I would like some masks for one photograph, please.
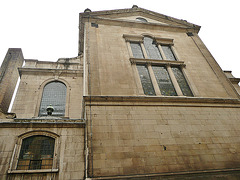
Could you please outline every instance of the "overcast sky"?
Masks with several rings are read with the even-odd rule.
[[[76,57],[78,52],[78,14],[88,8],[94,11],[130,8],[135,4],[142,8],[146,9],[187,21],[202,26],[199,35],[223,70],[232,70],[234,76],[240,78],[240,72],[239,68],[240,64],[239,52],[240,32],[240,25],[239,21],[240,15],[239,4],[239,0],[203,0],[199,1],[193,0],[131,0],[111,1],[104,0],[100,1],[94,0],[0,0],[0,62],[2,62],[7,52],[8,48],[22,48],[23,54],[25,59],[37,59],[41,61],[56,61],[62,57]]]

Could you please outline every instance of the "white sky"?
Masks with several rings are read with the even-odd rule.
[[[58,58],[65,57],[73,57],[77,56],[78,50],[78,14],[88,8],[94,11],[130,8],[135,4],[142,8],[146,9],[177,18],[186,20],[189,22],[202,26],[199,35],[219,64],[223,70],[231,70],[234,76],[240,78],[240,69],[239,71],[240,60],[239,56],[240,28],[239,17],[240,19],[239,0],[203,0],[199,1],[189,0],[126,0],[116,1],[104,0],[100,1],[94,0],[0,0],[0,63],[2,62],[7,52],[8,48],[22,48],[23,54],[25,59],[37,59],[41,61],[57,61]]]

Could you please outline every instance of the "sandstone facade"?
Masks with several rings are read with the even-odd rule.
[[[0,138],[2,155],[0,170],[2,179],[88,179],[210,179],[218,177],[236,179],[240,176],[240,136],[240,108],[239,79],[232,76],[230,72],[223,72],[198,35],[200,26],[134,6],[130,9],[93,12],[88,9],[79,15],[79,47],[78,56],[74,58],[63,58],[55,62],[43,62],[35,60],[25,60],[25,66],[19,69],[21,80],[12,110],[16,114],[16,118],[1,118]],[[22,144],[25,139],[34,136],[44,136],[53,138],[55,143],[52,168],[45,169],[39,168],[19,170],[19,162]],[[45,88],[50,82],[60,82],[66,86],[66,93],[62,115],[40,116],[40,110]],[[173,88],[169,92],[166,87]],[[58,108],[57,103],[52,106]]]

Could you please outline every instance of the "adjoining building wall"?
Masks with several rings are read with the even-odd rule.
[[[69,64],[58,62],[39,62],[35,60],[26,60],[26,65],[20,69],[21,79],[17,94],[13,105],[12,112],[16,113],[17,118],[27,118],[38,117],[41,100],[44,87],[47,83],[54,81],[59,81],[64,83],[67,87],[65,114],[66,117],[72,119],[77,119],[81,118],[82,106],[82,93],[83,75],[82,68],[80,64],[80,58],[78,63],[70,62]]]
[[[23,57],[22,50],[19,48],[9,48],[9,49],[1,66],[0,71],[0,112],[7,113],[14,91],[16,85],[19,77],[18,68],[22,67],[24,59]]]
[[[0,134],[1,153],[0,160],[0,179],[3,180],[7,179],[18,180],[22,179],[26,180],[35,179],[44,179],[48,180],[52,179],[56,180],[71,179],[84,179],[84,129],[84,125],[75,123],[75,125],[67,124],[67,122],[63,123],[55,122],[50,123],[49,121],[44,123],[44,119],[42,122],[31,121],[26,119],[25,121],[23,120],[17,122],[7,123],[1,123]],[[52,172],[43,171],[39,173],[39,170],[35,170],[23,172],[16,171],[16,163],[14,166],[15,159],[19,154],[19,136],[23,134],[30,133],[54,133],[59,136],[56,142],[58,148],[54,150],[57,162],[56,166],[56,170]]]
[[[90,97],[86,97],[86,103],[88,123],[88,137],[89,135],[88,143],[91,153],[89,157],[90,176],[94,177],[115,176],[125,176],[137,175],[182,172],[191,172],[198,171],[201,173],[218,169],[221,175],[223,169],[232,169],[240,167],[240,161],[239,157],[240,153],[240,124],[239,120],[240,114],[240,106],[239,102],[230,100],[227,103],[226,100],[206,99],[199,100],[195,99],[190,101],[186,98],[181,99],[177,98],[167,98],[163,99],[157,98],[117,97],[91,97],[91,101],[89,101]]]

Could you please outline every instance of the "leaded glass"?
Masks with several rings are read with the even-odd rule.
[[[193,96],[193,95],[189,86],[181,70],[179,69],[181,68],[176,67],[172,67],[172,70],[178,83],[183,94],[183,95],[188,96]]]
[[[133,55],[134,58],[144,58],[142,50],[140,45],[141,44],[132,42],[130,43]]]
[[[63,83],[56,81],[49,83],[44,87],[42,98],[42,99],[39,112],[39,116],[47,116],[47,112],[46,110],[47,106],[52,105],[54,109],[52,116],[64,116],[65,112],[66,94],[66,87]]]
[[[27,137],[29,138],[23,139],[23,140],[20,152],[17,169],[19,170],[38,169],[51,169],[52,167],[55,139],[50,137],[37,135],[38,136]]]
[[[154,43],[152,38],[146,37],[144,37],[144,46],[147,52],[148,58],[151,59],[157,59],[161,60],[163,59],[157,46],[158,45]]]
[[[176,59],[174,55],[170,46],[168,45],[163,45],[161,46],[163,51],[165,55],[167,60],[170,60],[175,61]]]
[[[155,95],[155,92],[153,87],[152,82],[150,78],[150,77],[147,67],[144,65],[137,65],[137,67],[141,81],[144,92],[144,94],[149,95]]]
[[[171,80],[167,70],[165,67],[157,66],[152,66],[152,68],[154,72],[156,79],[162,95],[169,96],[176,96],[177,94]]]

